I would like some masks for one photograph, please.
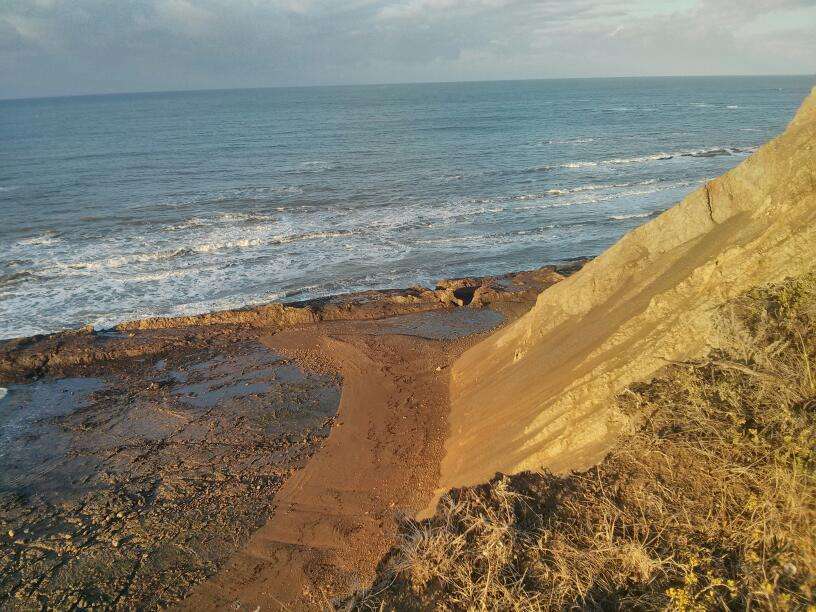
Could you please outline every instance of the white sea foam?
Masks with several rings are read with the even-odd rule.
[[[336,164],[332,162],[321,160],[315,160],[313,161],[306,161],[301,163],[298,168],[298,172],[313,173],[324,172],[336,168]]]
[[[535,206],[518,206],[514,207],[513,211],[528,211],[537,210],[543,208],[556,208],[599,203],[617,200],[623,198],[648,195],[685,185],[685,183],[668,184],[651,189],[635,189],[626,191],[622,191],[604,195],[594,195],[581,198],[572,199],[566,198],[555,198],[551,200],[539,199],[543,205]]]
[[[602,163],[611,165],[628,164],[639,163],[651,161],[659,161],[672,159],[673,154],[669,153],[661,152],[649,155],[626,158],[614,158],[602,161]]]
[[[339,231],[316,231],[299,234],[278,236],[271,239],[270,244],[285,244],[302,241],[346,236],[353,233],[353,232],[346,230],[341,230]]]
[[[727,147],[723,146],[700,149],[695,149],[683,150],[672,152],[660,152],[637,156],[622,158],[613,158],[595,161],[574,161],[563,164],[559,167],[573,169],[598,166],[599,165],[625,165],[647,163],[658,161],[666,161],[681,157],[711,157],[719,155],[732,155],[755,151],[758,147]]]
[[[24,246],[35,246],[50,245],[56,243],[59,239],[59,233],[53,230],[49,230],[41,234],[18,240],[16,244]]]
[[[231,240],[196,244],[178,248],[141,253],[134,253],[92,261],[85,261],[65,263],[57,263],[57,267],[64,269],[85,270],[96,271],[104,269],[113,269],[135,264],[167,260],[190,255],[195,253],[203,254],[226,250],[231,250],[257,246],[264,242],[259,238],[245,238],[247,239]]]
[[[560,165],[563,168],[575,169],[587,167],[593,167],[598,165],[598,162],[586,161],[579,161],[575,162],[571,162]]]
[[[512,196],[509,199],[520,201],[541,199],[550,196],[561,196],[579,193],[624,188],[636,186],[642,186],[651,185],[657,183],[657,179],[649,179],[642,181],[617,183],[595,184],[582,185],[574,188],[552,188],[540,193],[535,193],[523,194]],[[485,203],[495,201],[506,201],[507,197],[506,198],[494,199],[478,200],[478,202]]]
[[[611,215],[609,218],[612,220],[625,220],[630,219],[645,218],[649,217],[654,213],[648,212],[643,213],[637,213],[627,214]]]
[[[596,141],[596,138],[588,137],[581,138],[580,136],[576,138],[568,139],[552,139],[543,141],[541,144],[549,145],[552,144],[558,145],[569,144],[584,144],[594,142]]]
[[[135,282],[155,282],[195,274],[199,271],[196,269],[172,269],[149,273],[130,275],[124,279],[126,283]]]

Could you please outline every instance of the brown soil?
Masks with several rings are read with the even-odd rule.
[[[185,603],[186,609],[253,609],[276,602],[283,608],[319,608],[334,596],[371,579],[377,563],[392,543],[396,528],[395,513],[421,509],[436,484],[446,428],[448,366],[468,341],[436,341],[401,335],[366,335],[362,326],[341,325],[326,329],[285,332],[262,339],[272,349],[296,356],[316,368],[339,371],[343,379],[343,392],[335,426],[327,443],[308,465],[285,484],[277,495],[274,515],[239,554],[235,555],[215,579],[200,586]]]

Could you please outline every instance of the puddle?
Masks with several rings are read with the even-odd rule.
[[[489,308],[476,309],[468,308],[459,308],[451,310],[426,312],[400,316],[379,321],[383,329],[377,334],[398,334],[414,336],[437,340],[450,340],[492,330],[504,321],[503,315]]]
[[[0,403],[0,493],[15,489],[24,483],[35,488],[40,488],[44,481],[48,481],[48,488],[66,488],[72,479],[65,476],[73,471],[64,461],[71,437],[58,425],[58,417],[64,417],[89,404],[89,395],[105,386],[102,380],[91,378],[69,378],[59,380],[41,381],[29,384],[12,385],[8,388],[6,397]]]
[[[292,362],[268,351],[261,350],[234,356],[220,356],[205,362],[193,365],[185,372],[172,372],[171,377],[184,384],[173,387],[172,394],[181,402],[199,408],[239,406],[242,412],[250,414],[254,410],[250,405],[254,400],[268,408],[270,403],[287,404],[289,409],[317,408],[320,413],[334,412],[339,401],[339,389],[331,378],[305,372]]]

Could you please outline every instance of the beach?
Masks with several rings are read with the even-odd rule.
[[[7,322],[0,358],[0,606],[23,610],[42,607],[222,610],[428,607],[440,596],[451,605],[546,607],[556,600],[583,605],[597,600],[580,580],[586,550],[594,551],[589,576],[599,584],[598,601],[682,602],[701,597],[805,602],[812,594],[814,559],[805,546],[814,510],[798,500],[809,496],[796,478],[800,464],[812,465],[814,246],[813,141],[816,92],[807,99],[783,133],[760,146],[564,163],[559,171],[664,163],[723,164],[722,176],[689,180],[696,189],[664,211],[648,191],[649,210],[611,215],[603,199],[568,200],[590,188],[582,182],[570,191],[515,197],[509,209],[477,208],[497,216],[477,221],[507,234],[468,235],[470,208],[425,206],[441,217],[463,210],[441,250],[418,257],[405,244],[420,244],[440,228],[404,206],[397,224],[409,233],[394,241],[392,208],[374,205],[390,230],[372,239],[384,226],[368,218],[363,243],[345,244],[347,272],[361,259],[381,271],[394,262],[406,286],[398,289],[378,275],[356,285],[330,265],[320,272],[338,281],[311,293],[299,262],[333,258],[332,240],[355,231],[284,241],[265,232],[263,239],[208,243],[193,231],[184,238],[200,246],[157,250],[148,232],[127,245],[143,251],[111,257],[99,250],[98,235],[87,244],[100,259],[55,267],[85,276],[111,268],[126,276],[160,260],[205,292],[211,280],[197,256],[212,252],[221,278],[237,278],[255,293],[239,307],[215,308],[222,301],[190,302],[181,284],[152,316],[124,316],[132,304],[106,284],[88,285],[49,322],[29,316],[43,294],[25,289],[34,276],[5,276]],[[504,226],[504,218],[532,210],[576,225],[546,245],[565,244],[560,257],[539,247],[540,228]],[[297,271],[292,293],[261,299],[262,287],[282,280],[274,274],[253,276],[253,262],[274,260]],[[739,512],[756,502],[775,542],[788,533],[791,541],[764,561],[768,543]],[[673,532],[687,504],[696,507],[697,517],[726,516],[729,530],[700,533],[696,518]],[[457,271],[464,260],[477,273],[421,282],[431,265]],[[497,261],[528,261],[535,252],[537,264],[511,273],[485,274]],[[786,493],[750,482],[754,464],[769,478],[785,478]],[[326,245],[287,259],[279,246],[313,241]],[[65,237],[49,235],[45,242],[21,244],[46,251]],[[738,564],[731,561],[730,534],[741,539]],[[667,516],[663,510],[680,495],[691,496]],[[389,243],[382,260],[365,249]],[[618,190],[612,199],[631,204],[632,193]],[[730,463],[722,470],[710,460],[726,454]],[[651,535],[651,523],[665,519],[670,525]],[[33,258],[5,261],[6,266],[29,266]],[[710,484],[695,488],[682,481],[689,476]],[[574,514],[594,520],[581,532]],[[711,436],[726,427],[732,444]],[[735,490],[730,489],[734,473],[747,475]],[[552,516],[567,524],[557,529],[546,526]],[[741,496],[739,504],[721,504],[733,493]],[[653,414],[673,423],[653,427]],[[708,555],[704,572],[695,551]],[[71,240],[55,248],[73,253]],[[119,295],[126,307],[109,308]],[[240,289],[227,302],[249,295]],[[579,245],[595,246],[578,257]]]
[[[5,571],[0,589],[16,607],[41,602],[57,606],[82,606],[91,591],[94,605],[252,609],[273,597],[287,606],[320,605],[371,578],[379,560],[392,544],[399,516],[416,512],[428,503],[437,482],[446,430],[447,379],[452,361],[472,344],[530,309],[540,291],[580,269],[584,259],[554,267],[493,277],[441,281],[433,288],[350,294],[284,307],[278,304],[185,318],[136,321],[105,331],[86,330],[13,340],[0,345],[0,384],[9,390],[0,422],[3,445],[0,491],[1,549]]]

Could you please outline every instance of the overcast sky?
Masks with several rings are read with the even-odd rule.
[[[0,98],[30,96],[110,92],[299,85],[597,76],[715,74],[813,74],[816,70],[816,0],[0,0]]]

